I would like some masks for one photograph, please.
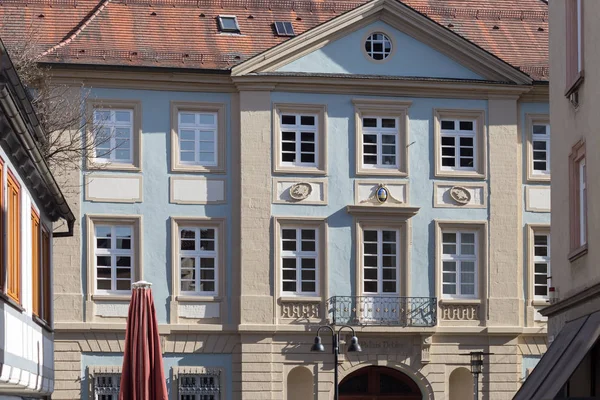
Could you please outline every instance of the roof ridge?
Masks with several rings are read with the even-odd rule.
[[[74,29],[74,32],[56,45],[47,50],[41,54],[41,57],[47,56],[50,52],[55,51],[60,48],[68,44],[72,41],[93,21],[103,10],[112,0],[102,0],[95,8],[92,13],[87,15]]]
[[[273,9],[296,10],[318,11],[322,10],[341,11],[345,11],[350,10],[363,4],[368,0],[359,1],[329,0],[324,0],[320,1],[316,0],[113,0],[113,3],[119,4],[130,5],[184,7],[195,7],[197,8],[218,6],[224,9],[231,8],[258,9]]]

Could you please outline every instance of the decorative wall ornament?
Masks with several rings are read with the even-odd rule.
[[[430,349],[432,341],[432,337],[430,336],[426,336],[422,338],[421,351],[421,363],[423,364],[427,364],[431,361],[430,356]]]
[[[281,306],[281,318],[289,319],[312,318],[320,318],[320,303],[287,302],[283,302]]]
[[[385,185],[381,184],[380,184],[376,191],[376,197],[380,204],[381,203],[385,203],[387,200],[389,195],[389,191],[387,187]]]
[[[381,183],[376,187],[375,187],[371,194],[367,199],[360,201],[361,204],[364,203],[383,204],[387,202],[391,199],[394,202],[402,205],[403,201],[393,196],[391,192],[385,184]]]
[[[300,201],[305,199],[309,197],[312,192],[312,187],[310,183],[305,182],[297,183],[290,187],[289,192],[291,198],[295,200]]]
[[[471,194],[470,193],[466,188],[459,186],[453,186],[450,190],[450,197],[457,203],[461,205],[466,205],[470,202],[471,198]]]
[[[460,321],[468,321],[479,320],[479,305],[441,304],[441,320]]]

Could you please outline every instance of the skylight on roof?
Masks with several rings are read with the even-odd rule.
[[[283,22],[277,21],[279,22],[275,22],[275,30],[278,36],[295,36],[295,33],[291,22]]]
[[[220,15],[216,18],[218,19],[219,29],[221,32],[240,33],[240,29],[237,20],[236,16]]]

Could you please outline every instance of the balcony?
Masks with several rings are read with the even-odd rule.
[[[400,297],[378,296],[335,296],[328,299],[327,304],[327,311],[329,319],[333,324],[394,326],[407,327],[434,327],[437,322],[437,299],[426,297]]]

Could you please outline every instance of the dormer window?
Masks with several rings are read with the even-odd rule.
[[[291,37],[295,36],[295,34],[292,23],[290,22],[281,22],[279,21],[274,23],[275,30],[277,35],[280,36],[286,36]]]
[[[234,33],[240,33],[240,29],[237,20],[236,16],[220,15],[216,18],[218,19],[219,29],[221,32]]]

